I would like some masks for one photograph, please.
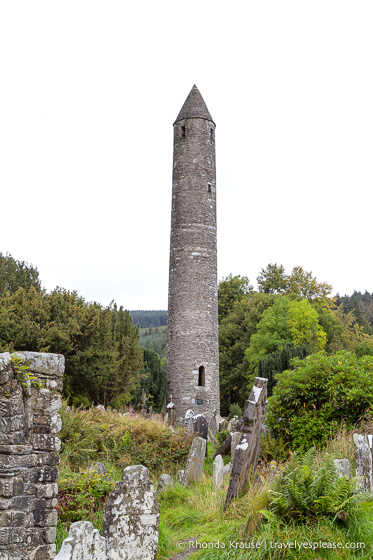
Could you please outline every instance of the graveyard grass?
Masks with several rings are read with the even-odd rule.
[[[192,483],[186,488],[177,483],[160,494],[161,516],[159,546],[157,560],[171,559],[183,550],[190,551],[189,559],[221,560],[250,558],[254,560],[309,559],[371,559],[373,555],[373,517],[371,496],[364,496],[358,507],[348,501],[342,509],[350,514],[349,520],[333,519],[335,515],[305,517],[302,522],[284,519],[271,510],[271,492],[285,466],[278,464],[275,480],[271,476],[271,461],[280,448],[279,457],[283,452],[279,443],[263,441],[263,451],[255,482],[248,482],[242,496],[232,502],[225,513],[224,506],[229,477],[224,479],[224,487],[218,491],[212,484],[213,447],[209,443],[209,456],[205,461],[201,483]],[[115,411],[83,410],[66,411],[65,406],[62,411],[63,427],[60,434],[63,444],[61,455],[57,536],[58,551],[71,523],[81,519],[91,521],[96,529],[102,530],[102,515],[104,504],[116,481],[121,479],[124,467],[133,464],[144,464],[150,471],[152,479],[156,486],[159,475],[167,472],[176,480],[176,471],[184,468],[191,441],[185,438],[185,430],[176,427],[174,433],[163,424],[160,417],[145,420],[139,416],[122,416]],[[354,469],[354,447],[351,433],[341,430],[323,452],[317,452],[315,462],[318,467],[325,461],[326,454],[350,460]],[[366,549],[358,550],[343,548],[335,549],[299,550],[271,547],[270,543],[294,542],[301,543],[311,542],[340,543],[363,542]],[[88,475],[84,471],[93,461],[101,461],[108,469],[107,477],[95,474]],[[259,548],[241,549],[242,544],[252,543],[261,543]],[[187,539],[196,539],[193,545],[188,545]],[[231,457],[224,457],[226,463]]]

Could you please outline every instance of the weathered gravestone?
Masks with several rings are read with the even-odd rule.
[[[213,436],[215,436],[218,430],[218,426],[221,419],[220,413],[216,410],[215,410],[209,424],[209,429],[210,429]]]
[[[160,508],[153,486],[149,480],[148,470],[141,465],[127,467],[124,471],[122,480],[116,483],[115,489],[110,495],[104,512],[103,529],[103,535],[107,540],[107,560],[154,560],[157,550],[160,513]]]
[[[104,511],[103,538],[93,527],[91,523],[83,521],[75,523],[71,525],[68,538],[63,541],[61,549],[55,560],[154,560],[157,552],[160,509],[153,487],[149,480],[149,473],[145,467],[139,465],[127,467],[124,471],[122,480],[116,483],[115,489],[110,495]]]
[[[192,481],[199,482],[202,474],[204,459],[206,451],[206,447],[207,443],[206,440],[200,437],[195,437],[192,443],[192,445],[188,456],[181,483],[185,486],[187,486],[191,480]]]
[[[186,431],[187,438],[188,437],[192,437],[194,434],[194,426],[193,417],[187,420]]]
[[[372,493],[373,491],[373,473],[372,450],[372,436],[354,433],[353,435],[353,439],[356,446],[356,476],[362,477],[360,485],[361,490]]]
[[[177,418],[176,417],[176,410],[175,405],[171,400],[167,405],[167,424],[170,426],[175,426]]]
[[[207,440],[208,434],[208,423],[204,415],[200,414],[197,415],[193,417],[194,433],[199,434],[199,436],[206,440]]]
[[[98,475],[106,477],[108,474],[107,468],[103,464],[99,462],[94,462],[96,463],[92,463],[86,470],[88,473],[90,472],[98,474]]]
[[[92,523],[85,521],[81,521],[71,524],[68,537],[63,541],[60,552],[58,554],[55,558],[55,560],[107,560],[107,542],[105,538],[101,537],[98,530],[93,528]]]
[[[254,381],[254,385],[249,397],[245,404],[243,415],[243,425],[241,438],[235,450],[234,460],[225,505],[226,510],[231,500],[241,492],[245,483],[247,475],[249,471],[254,472],[258,461],[260,449],[260,438],[262,430],[263,421],[265,417],[267,402],[267,379],[256,377]]]
[[[217,455],[213,463],[213,483],[215,487],[219,489],[223,486],[224,470],[224,463],[223,459],[221,455]]]
[[[231,435],[231,458],[232,464],[234,463],[234,459],[235,453],[236,448],[240,441],[241,437],[241,432],[233,432]]]
[[[17,352],[19,362],[13,362],[10,353],[0,354],[0,510],[0,560],[49,560],[54,557],[57,515],[55,508],[57,501],[58,457],[57,453],[60,447],[60,441],[56,435],[61,427],[60,411],[64,368],[64,357],[60,355],[30,352]],[[28,369],[22,370],[23,365],[28,365]]]
[[[351,468],[350,461],[347,459],[335,459],[333,462],[338,477],[342,477],[351,478]]]
[[[166,474],[162,474],[159,478],[157,488],[157,495],[166,489],[167,487],[174,486],[175,483],[173,478],[170,475]]]
[[[228,430],[228,422],[225,418],[221,419],[218,426],[219,428],[219,432],[226,431]]]

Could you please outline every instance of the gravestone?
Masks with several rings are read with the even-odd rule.
[[[230,435],[232,436],[231,445],[231,458],[232,464],[234,463],[234,459],[235,453],[236,448],[240,440],[242,434],[240,433],[242,432],[234,432]]]
[[[166,489],[167,487],[174,486],[175,483],[173,478],[170,475],[166,474],[162,474],[159,478],[158,482],[157,491],[157,495]]]
[[[229,485],[224,508],[226,510],[231,500],[241,492],[244,486],[248,472],[254,473],[258,461],[260,449],[260,439],[267,406],[267,379],[256,377],[254,381],[254,385],[249,397],[245,404],[243,415],[243,424],[242,433],[238,445],[236,446]]]
[[[176,416],[176,412],[175,405],[171,400],[167,405],[167,424],[172,427],[176,425],[176,420],[177,420]]]
[[[224,418],[220,420],[219,423],[218,428],[219,426],[219,432],[226,431],[228,430],[228,421]]]
[[[231,432],[239,431],[237,429],[237,428],[240,421],[238,417],[239,416],[234,416],[230,422],[230,426],[229,428]]]
[[[185,470],[180,470],[178,471],[177,472],[177,478],[180,485],[184,485],[185,477]]]
[[[340,478],[341,477],[351,478],[351,468],[350,461],[347,459],[337,459],[333,461],[333,462],[336,472]]]
[[[371,439],[368,435],[353,433],[353,439],[356,446],[356,476],[361,477],[360,488],[364,491],[372,493],[373,491],[373,473],[372,456]]]
[[[220,489],[223,485],[224,471],[223,472],[224,467],[224,463],[223,459],[221,455],[217,455],[213,463],[213,483],[216,488]]]
[[[149,472],[143,465],[128,466],[124,471],[121,481],[116,483],[115,489],[110,495],[104,511],[103,530],[103,535],[107,540],[107,560],[154,560],[157,551],[160,509],[153,486],[149,480]]]
[[[216,435],[218,428],[218,423],[216,418],[218,414],[220,416],[220,415],[216,409],[213,414],[209,424],[209,428],[214,437]],[[221,418],[219,418],[219,422],[220,420]]]
[[[108,474],[107,468],[103,464],[99,462],[94,462],[96,463],[92,463],[86,470],[87,471],[91,471],[98,474],[102,476],[107,476]]]
[[[186,433],[187,437],[192,437],[194,434],[194,426],[193,417],[187,420]]]
[[[198,435],[207,441],[208,433],[208,423],[204,415],[200,414],[199,414],[193,417],[194,430],[194,433],[200,434]]]
[[[207,443],[206,440],[200,437],[195,437],[192,443],[192,445],[187,459],[182,485],[187,486],[191,480],[192,481],[199,482],[202,474],[204,459],[206,451],[206,447]]]
[[[229,475],[230,475],[232,466],[232,464],[230,461],[228,464],[224,465],[223,470],[223,474],[224,478]]]
[[[63,541],[60,552],[58,554],[55,558],[55,560],[107,560],[107,542],[105,538],[101,537],[98,530],[93,528],[92,523],[85,521],[80,521],[72,524],[70,527],[68,538]]]

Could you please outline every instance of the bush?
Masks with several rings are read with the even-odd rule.
[[[312,448],[301,457],[294,453],[288,466],[269,492],[271,497],[270,511],[265,514],[270,520],[272,512],[283,521],[308,522],[313,518],[330,518],[334,521],[345,523],[349,521],[350,516],[356,512],[359,500],[363,498],[356,495],[356,479],[349,480],[345,477],[337,477],[333,463],[332,455],[325,455],[321,463],[317,466],[315,448]]]
[[[229,413],[228,420],[230,420],[235,416],[237,416],[239,418],[243,417],[242,416],[242,410],[240,406],[236,403],[232,403],[229,407]]]
[[[313,354],[304,359],[294,358],[292,362],[294,369],[285,371],[277,376],[277,384],[269,401],[266,425],[272,435],[290,444],[295,449],[303,450],[313,444],[322,445],[338,431],[340,424],[344,423],[347,429],[352,428],[360,419],[368,414],[373,402],[373,356],[356,357],[352,352],[340,351],[333,355],[328,355],[324,352]]]

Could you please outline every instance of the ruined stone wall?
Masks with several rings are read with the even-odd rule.
[[[28,352],[16,352],[22,363],[29,365],[28,373],[13,364],[10,353],[0,354],[0,560],[49,560],[54,557],[57,515],[55,508],[57,503],[58,457],[60,442],[56,435],[61,427],[59,412],[62,403],[61,396],[64,368],[64,359],[62,355]]]
[[[167,371],[170,382],[170,392],[176,410],[177,422],[183,422],[187,409],[192,409],[195,414],[203,413],[209,421],[215,409],[220,410],[219,385],[217,262],[215,139],[215,125],[195,85],[174,125],[174,148],[169,285],[167,344]],[[204,367],[205,383],[201,385],[199,378],[199,367]]]

